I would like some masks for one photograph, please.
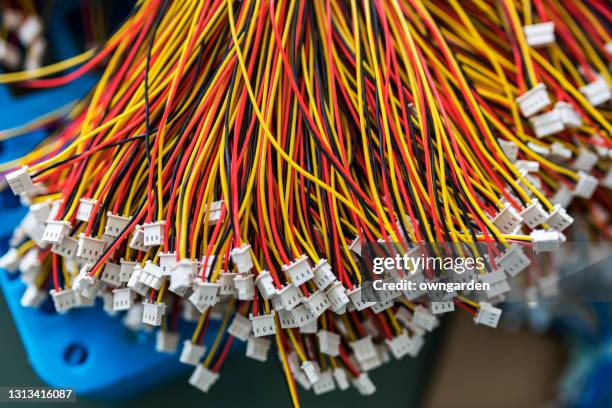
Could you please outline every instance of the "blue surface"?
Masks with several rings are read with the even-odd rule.
[[[49,301],[40,309],[23,308],[19,303],[26,286],[15,276],[0,269],[0,282],[3,292],[16,324],[32,366],[41,379],[52,386],[73,388],[77,394],[105,400],[115,400],[129,397],[187,371],[188,367],[179,363],[177,355],[159,354],[154,349],[155,335],[131,332],[121,324],[119,318],[106,315],[99,303],[93,308],[73,310],[65,315],[57,315]],[[95,75],[89,75],[61,88],[36,91],[17,97],[5,86],[0,86],[0,130],[18,126],[81,97],[88,91],[96,79]],[[55,2],[53,24],[49,29],[49,42],[51,47],[60,44],[51,51],[59,59],[67,58],[78,53],[76,41],[72,41],[69,25],[65,19],[70,7],[78,7],[78,1]],[[2,219],[0,226],[0,253],[4,253],[13,229],[26,213],[26,209],[20,206],[18,197],[14,197],[10,191],[0,192],[0,212]],[[45,132],[39,131],[0,143],[0,162],[5,162],[29,151],[45,136]]]

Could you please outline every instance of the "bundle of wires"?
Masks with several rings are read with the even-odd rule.
[[[17,82],[28,88],[58,87],[101,65],[105,68],[96,87],[66,115],[64,124],[31,153],[3,166],[10,185],[31,210],[16,232],[3,266],[20,270],[28,286],[23,303],[35,307],[50,293],[58,312],[89,305],[100,295],[110,313],[127,310],[125,322],[132,327],[159,326],[158,349],[173,352],[180,337],[176,330],[179,315],[199,321],[191,339],[184,342],[180,361],[197,366],[189,382],[205,392],[214,384],[234,340],[247,341],[247,356],[264,361],[274,340],[294,405],[298,405],[296,382],[318,394],[353,384],[364,396],[376,390],[367,372],[393,357],[415,356],[437,321],[428,302],[396,291],[383,303],[364,302],[359,294],[367,274],[360,259],[365,244],[381,242],[403,253],[422,243],[494,244],[485,267],[475,272],[485,277],[495,274],[498,284],[530,267],[518,243],[539,251],[556,249],[567,239],[562,233],[573,221],[566,209],[576,196],[601,237],[610,237],[608,214],[612,208],[610,77],[608,66],[612,59],[609,6],[602,0],[388,1],[193,0],[189,1],[150,0],[139,2],[122,25],[99,49],[38,70],[0,75],[0,83]],[[450,302],[473,314],[476,322],[496,326],[501,311],[491,305],[504,298],[501,285],[488,302],[476,302],[458,293]],[[212,344],[203,344],[209,321],[219,311],[225,315]]]

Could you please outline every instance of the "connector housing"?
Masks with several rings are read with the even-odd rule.
[[[554,22],[544,22],[542,23],[534,24],[523,26],[523,30],[527,44],[532,47],[541,47],[550,45],[555,43],[555,35],[554,28],[555,30]]]
[[[52,298],[54,305],[55,309],[57,313],[62,314],[77,306],[77,295],[73,289],[68,288],[58,291],[52,288],[49,292]]]
[[[99,259],[103,252],[105,247],[105,243],[103,240],[92,237],[87,237],[84,233],[80,233],[77,245],[77,249],[76,253],[77,257],[86,262],[91,263],[95,263]]]
[[[551,104],[546,87],[543,83],[539,83],[533,88],[515,99],[518,104],[521,112],[524,117],[529,117],[539,112]]]
[[[80,198],[79,203],[77,210],[76,217],[77,220],[85,222],[89,222],[92,212],[97,202],[98,201],[94,199]]]
[[[301,299],[298,291],[296,287],[290,284],[288,284],[277,292],[277,296],[275,298],[279,299],[282,306],[284,310],[290,311],[300,303]]]
[[[156,333],[156,352],[168,353],[172,354],[176,352],[178,344],[180,337],[178,332],[173,332],[158,330]]]
[[[253,316],[253,314],[249,314],[249,319],[252,325],[253,335],[256,337],[261,337],[263,336],[274,335],[276,332],[275,315],[275,310],[271,310],[269,314],[262,314],[257,316]]]
[[[385,344],[386,343],[394,358],[398,360],[409,354],[412,349],[413,345],[411,340],[408,335],[408,333],[404,330],[403,332],[394,338],[385,340]]]
[[[560,101],[555,104],[554,110],[558,112],[561,119],[563,123],[566,127],[575,128],[582,126],[582,119],[580,115],[574,108],[571,104],[567,102]]]
[[[192,294],[189,298],[190,302],[201,312],[204,312],[209,307],[213,306],[219,302],[218,294],[221,285],[219,283],[203,282],[200,278],[196,278],[193,282],[193,286],[194,290]]]
[[[303,303],[309,311],[317,317],[319,316],[326,310],[330,307],[329,301],[323,292],[317,290],[308,297],[302,300]]]
[[[171,270],[171,276],[169,290],[182,296],[183,296],[192,283],[195,278],[197,270],[197,263],[190,259],[185,258],[176,263]]]
[[[182,349],[180,354],[179,361],[184,364],[195,366],[197,366],[200,360],[203,356],[207,348],[204,346],[192,343],[190,340],[184,340]]]
[[[52,246],[51,251],[56,254],[62,256],[67,261],[71,261],[76,255],[77,250],[78,246],[78,241],[70,236],[64,236],[60,243],[54,243]]]
[[[116,287],[121,285],[120,274],[121,266],[118,264],[107,262],[104,267],[103,271],[100,277],[101,281]]]
[[[504,208],[498,212],[498,214],[493,218],[492,222],[499,230],[505,234],[510,234],[516,230],[520,226],[522,222],[522,218],[514,208],[509,204],[505,204]]]
[[[253,262],[250,251],[251,245],[244,243],[241,247],[237,248],[233,248],[230,252],[231,258],[239,273],[245,274],[249,272],[253,267]]]
[[[351,380],[352,385],[357,389],[360,394],[366,396],[374,394],[376,392],[376,388],[374,384],[370,379],[367,373],[362,372],[359,376]]]
[[[219,281],[220,285],[219,295],[236,295],[237,291],[234,285],[234,279],[237,274],[229,272],[221,272]]]
[[[303,255],[291,263],[287,265],[282,266],[283,271],[288,274],[292,284],[297,287],[301,285],[314,277],[314,273],[308,262],[308,256]]]
[[[163,275],[162,274],[161,268],[148,259],[143,267],[139,279],[139,281],[143,284],[153,289],[158,290],[160,289]]]
[[[334,378],[331,370],[326,370],[319,373],[319,379],[313,385],[313,391],[315,395],[321,395],[333,391],[335,388]]]
[[[338,367],[333,369],[333,376],[337,384],[339,389],[343,391],[349,388],[350,385],[348,379],[346,372],[343,368]]]
[[[242,315],[237,313],[234,317],[233,321],[229,326],[227,330],[229,334],[242,341],[246,341],[251,333],[252,329],[252,325],[249,319]]]
[[[143,252],[148,252],[149,248],[146,247],[144,243],[144,231],[141,225],[136,225],[133,232],[130,240],[128,244],[130,248]]]
[[[533,199],[531,204],[526,207],[520,214],[521,218],[522,218],[526,225],[532,229],[540,225],[545,222],[548,217],[548,213],[545,211],[540,203],[537,199]]]
[[[319,379],[320,368],[319,367],[317,363],[313,361],[304,361],[301,366],[302,371],[303,371],[310,382],[312,384],[316,383]]]
[[[125,283],[129,281],[132,274],[137,263],[133,261],[127,261],[122,258],[120,260],[120,271],[119,278],[120,282]]]
[[[208,369],[202,365],[198,365],[192,374],[189,379],[189,384],[197,388],[202,392],[207,393],[212,386],[219,379],[219,374],[212,371]]]
[[[131,289],[126,287],[126,288],[113,289],[113,311],[120,311],[127,310],[131,308],[133,304],[133,297]]]
[[[433,315],[425,308],[419,305],[415,307],[412,322],[418,326],[428,331],[432,331],[438,324],[438,319]]]
[[[34,284],[28,284],[20,300],[21,306],[26,307],[38,308],[47,297],[48,293],[40,289]]]
[[[269,271],[265,270],[260,271],[255,279],[255,283],[260,293],[264,299],[270,299],[276,295],[276,288],[272,277]]]
[[[582,145],[579,150],[578,154],[575,160],[572,165],[572,168],[579,171],[590,172],[597,163],[599,159],[596,153],[593,152],[587,148]]]
[[[319,290],[324,290],[332,283],[337,279],[333,272],[330,265],[326,259],[322,258],[315,266],[313,270],[314,275],[313,279]]]
[[[480,307],[477,314],[474,318],[474,322],[477,324],[482,324],[494,328],[496,328],[500,319],[501,314],[502,310],[494,307],[489,303],[484,301],[479,303]]]
[[[532,126],[535,133],[538,138],[543,138],[563,131],[565,127],[561,116],[558,110],[552,110],[551,111],[535,116],[531,117],[530,120]]]
[[[239,300],[252,300],[254,296],[254,279],[253,274],[249,274],[244,275],[240,274],[234,277],[234,285],[237,291],[237,296]]]
[[[325,293],[330,305],[331,310],[336,313],[340,314],[344,313],[346,306],[350,301],[345,289],[341,282],[335,281],[326,289]]]
[[[566,211],[563,207],[558,204],[554,204],[554,210],[550,214],[545,223],[549,225],[552,228],[558,231],[563,231],[573,223],[573,219]]]
[[[42,239],[44,241],[52,244],[56,243],[60,243],[63,239],[70,231],[72,227],[70,223],[66,221],[55,221],[51,220],[53,221],[48,221],[43,234]]]
[[[446,313],[454,311],[454,302],[450,301],[432,301],[430,305],[431,310],[434,315],[437,315]]]
[[[554,251],[559,249],[560,245],[566,241],[565,235],[560,232],[556,231],[533,230],[530,235],[532,240],[533,250],[536,252],[547,252]]]
[[[149,325],[156,326],[160,326],[161,324],[162,318],[166,311],[166,305],[163,303],[155,303],[143,302],[143,309],[142,322]]]
[[[320,330],[317,334],[319,345],[320,352],[335,357],[339,355],[339,350],[341,339],[341,335],[325,330]]]
[[[362,299],[361,288],[362,287],[356,286],[351,290],[347,290],[347,294],[352,303],[356,309],[356,310],[360,311],[372,306],[375,302],[369,302]]]
[[[612,97],[612,93],[604,77],[600,75],[598,75],[596,80],[586,85],[579,88],[580,91],[593,106],[598,106],[609,101]]]
[[[268,353],[271,345],[271,341],[265,338],[259,338],[251,336],[247,339],[246,356],[253,359],[258,361],[263,362],[267,361]]]
[[[597,188],[598,184],[598,179],[582,171],[578,171],[578,176],[579,178],[574,190],[573,193],[576,196],[588,199],[591,198]]]
[[[116,238],[130,222],[130,218],[116,215],[109,211],[106,213],[107,217],[106,222],[104,230],[104,235]]]
[[[158,246],[163,244],[165,231],[165,220],[161,220],[153,223],[147,223],[143,224],[143,241],[145,247]]]
[[[28,166],[24,166],[19,169],[7,174],[5,177],[12,191],[15,195],[22,195],[35,190],[35,187],[31,177],[28,173]]]
[[[524,253],[521,247],[517,244],[512,244],[509,248],[497,257],[494,259],[499,268],[513,277],[517,275],[531,264],[531,260]]]

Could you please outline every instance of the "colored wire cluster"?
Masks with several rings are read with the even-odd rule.
[[[15,233],[11,255],[3,264],[18,266],[29,285],[29,305],[41,304],[49,286],[58,312],[90,304],[97,295],[103,297],[109,313],[127,309],[126,322],[135,328],[159,324],[158,348],[167,352],[176,349],[179,314],[198,322],[192,337],[184,345],[180,360],[197,366],[189,382],[206,392],[214,382],[235,338],[247,342],[247,355],[264,361],[273,335],[294,405],[298,405],[295,381],[320,393],[352,384],[364,395],[376,390],[366,372],[389,358],[418,354],[425,333],[438,324],[427,303],[398,292],[389,302],[372,306],[360,298],[361,285],[368,277],[360,257],[366,243],[391,243],[402,253],[421,243],[492,244],[488,265],[476,274],[514,275],[530,265],[526,261],[511,271],[503,259],[525,260],[517,242],[539,251],[557,248],[566,238],[562,233],[573,221],[565,209],[576,196],[600,237],[610,239],[609,213],[612,208],[610,98],[612,49],[609,6],[601,0],[397,1],[314,1],[153,0],[139,3],[118,30],[98,49],[37,70],[0,75],[0,83],[18,82],[26,88],[59,87],[99,66],[105,67],[95,88],[66,114],[63,125],[30,154],[4,166],[10,186],[30,205],[30,213]],[[475,315],[476,321],[495,326],[501,310],[459,295],[450,302]],[[217,309],[225,315],[212,344],[203,344],[208,324]],[[49,77],[79,66],[62,76]]]

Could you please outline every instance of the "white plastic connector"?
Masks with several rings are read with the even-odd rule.
[[[206,350],[205,346],[192,343],[190,340],[184,340],[183,345],[179,359],[181,363],[194,366],[198,365],[200,360],[203,356]]]
[[[612,93],[604,77],[600,75],[598,75],[596,80],[586,85],[579,88],[580,91],[593,106],[597,106],[607,102],[612,98]]]
[[[139,282],[153,289],[158,290],[160,289],[163,275],[162,274],[161,268],[148,259],[145,264],[139,277]]]
[[[156,326],[160,326],[161,324],[162,318],[166,311],[166,307],[165,303],[155,303],[143,302],[143,309],[142,322],[149,325]]]
[[[527,160],[517,160],[514,164],[517,169],[518,170],[525,173],[534,173],[539,171],[540,169],[539,162],[535,161]]]
[[[346,306],[350,301],[350,300],[346,293],[346,290],[340,281],[335,281],[326,289],[325,293],[330,303],[330,307],[333,312],[340,314],[344,313]]]
[[[588,199],[591,198],[597,188],[598,184],[598,179],[582,171],[578,171],[578,176],[579,178],[572,195]]]
[[[43,30],[42,22],[38,16],[34,15],[28,15],[18,28],[17,35],[20,41],[23,45],[27,46],[33,42],[35,38],[39,37],[42,34]]]
[[[209,307],[213,306],[219,302],[218,294],[221,285],[219,283],[203,282],[200,278],[196,278],[193,282],[193,286],[194,290],[192,295],[189,298],[190,302],[201,312],[204,312]]]
[[[299,328],[300,333],[305,334],[316,334],[318,330],[318,325],[317,320],[312,320],[311,322]]]
[[[445,302],[437,301],[432,301],[430,305],[431,310],[434,315],[437,315],[446,313],[454,311],[454,302],[450,301],[443,301]]]
[[[209,213],[209,225],[213,225],[212,226],[216,225],[219,220],[221,216],[223,203],[223,200],[211,202],[210,209],[206,208],[209,206],[205,205],[204,211]]]
[[[522,218],[518,213],[510,204],[506,204],[503,209],[499,211],[492,221],[495,226],[502,232],[506,234],[510,234],[514,232],[520,226],[522,222]]]
[[[281,328],[285,329],[298,327],[295,320],[293,313],[291,311],[281,310],[278,310],[278,315]]]
[[[313,280],[319,289],[323,291],[332,283],[337,279],[333,272],[327,260],[322,257],[315,266],[313,270],[314,274]]]
[[[19,265],[20,260],[19,253],[16,248],[10,248],[0,259],[0,268],[4,269],[9,272],[15,272]]]
[[[606,174],[606,175],[601,181],[601,185],[607,188],[612,190],[612,169],[610,169]]]
[[[127,283],[127,287],[131,289],[142,296],[146,295],[149,289],[150,288],[140,281],[140,277],[143,271],[140,265],[135,265],[131,275]]]
[[[26,307],[38,308],[46,299],[48,295],[46,291],[39,289],[35,284],[28,284],[26,289],[21,298],[20,301],[21,306]]]
[[[253,268],[253,262],[250,251],[251,245],[244,243],[241,247],[237,248],[233,248],[230,252],[231,258],[239,273],[246,274]]]
[[[352,385],[357,389],[360,394],[366,396],[374,394],[376,392],[376,388],[374,384],[369,377],[367,373],[362,372],[359,376],[351,380]]]
[[[563,231],[572,224],[574,220],[566,211],[563,207],[558,204],[554,204],[554,210],[550,214],[545,223],[549,225],[552,228],[558,231]]]
[[[503,269],[499,269],[484,275],[478,275],[481,282],[489,284],[489,288],[486,292],[488,298],[492,298],[498,296],[511,290],[511,289],[507,281],[507,278]]]
[[[71,309],[77,306],[77,295],[73,289],[69,288],[63,290],[57,291],[55,289],[51,289],[49,292],[52,298],[56,312],[61,314],[65,313]]]
[[[164,276],[170,276],[172,268],[176,265],[177,261],[176,260],[176,252],[161,252],[159,255],[159,265],[161,269]]]
[[[402,333],[395,337],[391,339],[385,340],[386,343],[394,358],[398,360],[409,354],[412,349],[413,345],[411,340],[408,335],[407,331],[403,331]]]
[[[103,271],[100,277],[100,280],[112,286],[121,286],[120,275],[121,266],[118,264],[107,262],[104,267]]]
[[[526,207],[520,214],[521,217],[527,226],[532,229],[540,225],[546,221],[548,214],[537,199],[533,199],[531,204]]]
[[[558,112],[560,116],[563,123],[566,127],[575,128],[582,126],[582,119],[580,115],[574,108],[571,104],[567,102],[560,101],[555,104],[554,110]]]
[[[22,281],[27,282],[33,282],[38,275],[41,270],[41,263],[38,258],[39,254],[39,250],[30,250],[21,258],[19,260],[18,268],[21,273],[21,277]]]
[[[93,199],[81,198],[79,201],[79,205],[77,209],[76,218],[77,220],[85,222],[89,221],[93,210],[98,200]]]
[[[360,339],[349,343],[349,345],[353,351],[358,362],[362,362],[374,357],[378,357],[376,349],[372,341],[372,337],[369,335]]]
[[[351,243],[349,246],[349,249],[356,254],[360,256],[362,247],[361,242],[359,236],[357,236]]]
[[[497,257],[495,259],[497,266],[512,277],[516,276],[530,265],[531,261],[528,256],[525,255],[521,247],[517,244],[512,244],[509,248]]]
[[[84,233],[80,233],[79,236],[76,253],[77,257],[86,262],[95,263],[99,259],[103,252],[105,247],[105,241],[92,237],[87,237]]]
[[[303,303],[309,311],[317,317],[321,315],[326,310],[330,307],[329,301],[324,293],[318,290],[302,300]]]
[[[510,162],[514,162],[517,160],[518,156],[519,149],[517,144],[511,141],[504,140],[502,139],[498,139],[498,142],[502,150]]]
[[[255,290],[253,274],[248,274],[244,275],[240,274],[234,277],[234,285],[237,291],[237,296],[239,300],[252,300],[254,296],[254,290]]]
[[[24,166],[19,169],[7,174],[6,179],[12,191],[16,195],[22,195],[35,190],[35,186],[34,185],[31,177],[28,172],[28,166]]]
[[[560,245],[566,241],[565,235],[560,232],[556,231],[535,230],[530,233],[534,252],[545,252],[554,251],[559,249]]]
[[[571,158],[572,157],[572,153],[570,149],[566,148],[565,145],[557,141],[553,142],[550,147],[551,157],[556,160],[567,160]]]
[[[117,215],[114,215],[112,212],[108,211],[107,216],[106,222],[104,230],[104,235],[111,237],[118,237],[123,230],[130,222],[130,218]]]
[[[492,306],[490,303],[483,301],[479,303],[479,307],[477,315],[474,318],[474,322],[477,324],[482,324],[494,328],[496,328],[500,319],[502,311],[501,309]]]
[[[527,44],[532,47],[541,47],[550,45],[555,43],[555,29],[554,22],[545,22],[523,26],[523,30]]]
[[[301,370],[303,371],[310,382],[312,384],[316,383],[319,379],[320,369],[317,362],[311,361],[304,361],[301,366]]]
[[[292,285],[288,284],[276,293],[278,294],[275,298],[279,299],[280,303],[285,310],[290,311],[300,303],[301,299],[298,291],[296,287]]]
[[[132,292],[130,288],[121,288],[113,290],[113,311],[121,311],[130,309],[132,307],[134,298]]]
[[[419,305],[415,307],[412,322],[418,326],[428,331],[432,331],[438,324],[438,319],[425,308]]]
[[[240,314],[236,313],[234,318],[232,322],[229,326],[227,330],[229,334],[242,341],[246,341],[250,335],[252,331],[252,325],[250,320],[244,316]]]
[[[265,270],[259,272],[255,279],[255,283],[259,291],[264,299],[270,299],[277,294],[276,288],[272,277],[269,271]]]
[[[320,330],[317,334],[319,344],[319,348],[322,354],[326,354],[332,356],[338,356],[340,348],[341,336],[338,334],[325,330]]]
[[[251,321],[253,334],[256,337],[261,337],[270,335],[274,335],[276,332],[275,315],[275,311],[271,310],[270,314],[263,314],[256,316],[249,314],[249,320]]]
[[[315,395],[321,395],[333,391],[336,387],[335,388],[334,378],[331,370],[326,370],[319,373],[319,380],[313,384],[313,391]]]
[[[391,301],[380,302],[374,302],[374,303],[371,307],[372,311],[377,314],[382,312],[390,308],[394,305],[394,303],[391,299]]]
[[[176,263],[171,270],[171,277],[169,290],[182,296],[183,296],[194,280],[197,272],[197,263],[190,259],[185,258]]]
[[[65,236],[59,243],[53,243],[51,251],[54,253],[63,257],[67,261],[72,260],[76,255],[78,245],[78,241],[73,238],[69,236]]]
[[[178,347],[178,343],[180,338],[179,333],[160,330],[158,330],[156,334],[156,351],[158,352],[174,354]]]
[[[46,201],[47,202],[34,203],[30,205],[28,213],[32,215],[36,221],[36,222],[40,224],[44,224],[47,220],[51,209],[50,202]]]
[[[529,117],[539,112],[551,104],[551,102],[546,87],[543,83],[539,83],[533,88],[515,99],[518,104],[521,112],[524,117]]]
[[[246,356],[258,361],[263,362],[267,361],[268,353],[271,345],[271,341],[265,338],[257,338],[252,336],[247,339]]]
[[[343,368],[333,368],[333,376],[339,389],[343,391],[348,389],[350,385],[348,379],[346,372]]]
[[[348,290],[347,293],[348,296],[357,311],[361,311],[371,306],[377,302],[369,302],[363,299],[362,300],[361,287],[355,286],[352,290]]]
[[[148,252],[149,248],[144,245],[144,231],[141,225],[136,225],[133,232],[130,240],[128,246],[133,249],[143,252]]]
[[[304,327],[311,323],[311,322],[316,321],[316,317],[303,305],[299,305],[290,311],[291,314],[295,323],[296,327]]]
[[[70,223],[66,221],[48,221],[43,234],[42,239],[44,241],[52,244],[61,242],[65,236],[69,233],[72,227]]]
[[[219,281],[220,285],[219,295],[236,295],[237,291],[234,285],[234,279],[237,274],[228,272],[221,272]]]
[[[73,279],[72,284],[72,288],[78,293],[84,296],[89,298],[93,298],[97,289],[96,286],[97,281],[95,277],[88,275],[91,270],[91,264],[84,264],[81,268],[77,276]]]
[[[165,221],[161,220],[153,223],[147,223],[143,224],[143,241],[145,247],[158,246],[163,244],[165,231]]]
[[[219,379],[219,374],[212,371],[208,369],[202,365],[198,365],[192,374],[189,379],[189,384],[197,388],[202,392],[207,393],[212,386]]]
[[[565,127],[560,114],[558,110],[553,110],[530,118],[531,125],[535,133],[538,138],[543,138],[563,131]]]
[[[302,255],[290,264],[282,266],[283,271],[288,274],[292,284],[297,287],[301,285],[314,277],[314,273],[308,261],[308,256]]]
[[[579,148],[579,152],[572,166],[576,170],[581,171],[590,172],[597,163],[599,159],[596,153],[583,146]]]
[[[127,261],[122,258],[120,260],[120,271],[119,278],[120,282],[125,283],[129,281],[132,274],[137,263],[133,261]]]

